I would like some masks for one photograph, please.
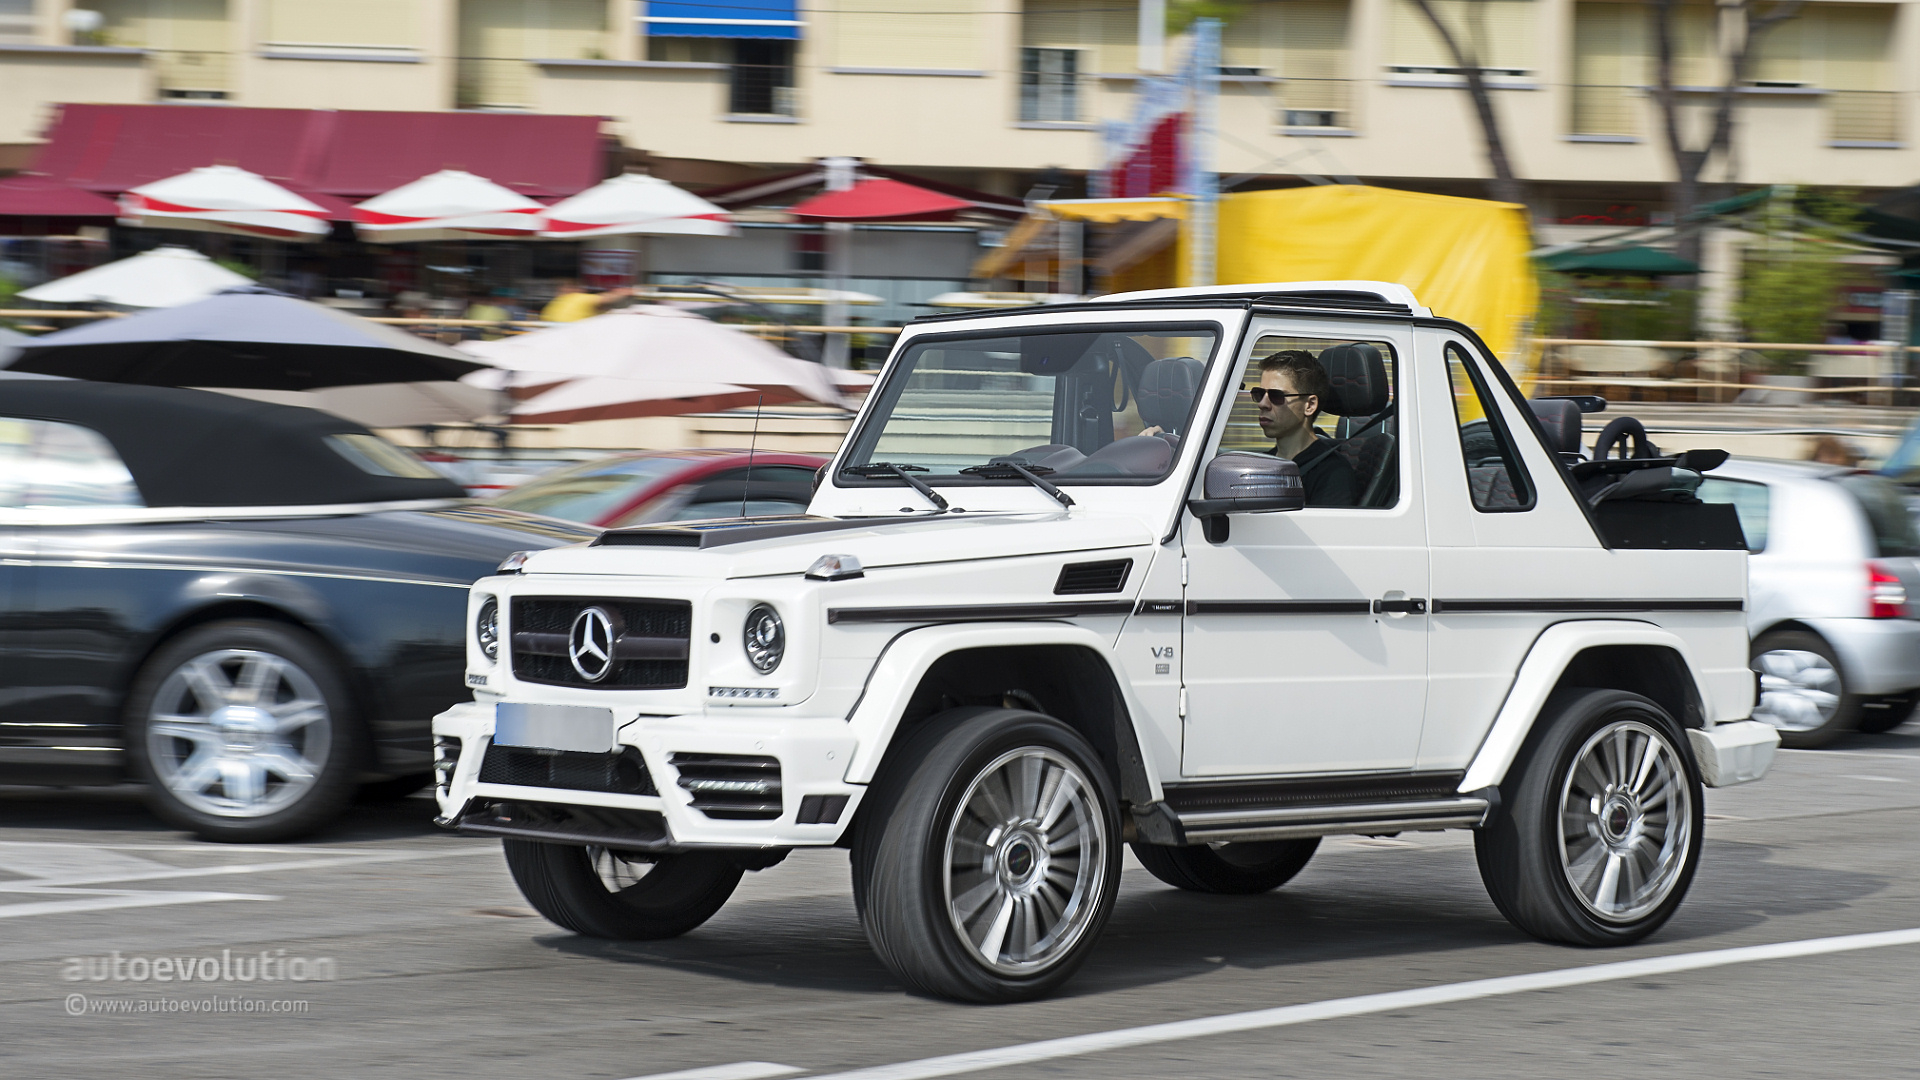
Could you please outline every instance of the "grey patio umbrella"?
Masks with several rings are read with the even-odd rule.
[[[453,350],[391,327],[256,286],[243,286],[195,302],[71,328],[27,341],[9,366],[12,370],[144,385],[289,390],[372,384],[452,380],[484,366]]]

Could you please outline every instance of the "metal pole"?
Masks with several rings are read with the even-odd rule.
[[[1221,21],[1204,17],[1193,24],[1193,42],[1188,64],[1189,128],[1185,142],[1183,189],[1189,197],[1187,231],[1186,286],[1215,285],[1218,182],[1213,156],[1217,118]]]
[[[830,222],[825,225],[825,259],[830,293],[823,319],[827,326],[846,326],[848,320],[847,305],[842,295],[847,289],[847,279],[850,273],[852,224],[844,222]],[[825,171],[825,189],[829,191],[843,191],[855,186],[857,159],[849,157],[829,157],[822,160]],[[844,368],[849,367],[849,337],[845,334],[828,334],[825,339],[822,361],[829,367]]]
[[[1137,45],[1138,56],[1137,63],[1140,71],[1152,74],[1164,71],[1166,9],[1164,0],[1140,0],[1138,12]]]

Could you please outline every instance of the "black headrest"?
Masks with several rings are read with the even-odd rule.
[[[1180,433],[1185,426],[1204,371],[1203,365],[1192,357],[1173,357],[1153,361],[1144,367],[1137,393],[1139,414],[1148,426],[1157,426],[1170,433]]]
[[[1528,402],[1544,431],[1549,449],[1556,453],[1579,453],[1582,446],[1582,415],[1575,401],[1563,399],[1541,399]]]
[[[1330,400],[1322,403],[1321,411],[1329,415],[1348,416],[1370,416],[1385,410],[1390,400],[1390,386],[1383,357],[1376,347],[1364,342],[1328,347],[1318,357],[1330,380]]]

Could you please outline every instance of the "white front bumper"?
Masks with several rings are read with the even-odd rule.
[[[1721,724],[1705,729],[1688,729],[1687,733],[1704,783],[1710,787],[1725,787],[1761,779],[1769,769],[1780,741],[1777,729],[1763,722],[1748,720]]]
[[[474,799],[602,807],[661,813],[673,846],[776,847],[825,846],[834,844],[851,820],[865,787],[843,779],[857,744],[845,720],[834,717],[789,717],[767,710],[729,710],[725,715],[635,716],[618,729],[617,742],[640,751],[659,796],[480,783],[480,766],[494,734],[494,704],[473,702],[456,705],[435,717],[432,726],[435,737],[461,740],[459,760],[448,785],[435,787],[443,819],[453,818]],[[762,820],[717,820],[695,808],[669,758],[676,753],[774,756],[780,763],[781,811],[779,818]],[[805,796],[844,796],[846,803],[832,823],[800,824],[795,820]]]

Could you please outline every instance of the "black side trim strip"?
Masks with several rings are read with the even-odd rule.
[[[1265,809],[1298,806],[1326,805],[1330,811],[1342,803],[1416,801],[1455,796],[1464,772],[1398,772],[1258,781],[1234,781],[1170,784],[1165,786],[1165,804],[1178,812]]]
[[[1189,615],[1218,614],[1222,615],[1241,614],[1370,614],[1373,608],[1369,600],[1289,600],[1285,601],[1188,601],[1185,612]]]
[[[1024,604],[857,608],[833,608],[828,610],[828,624],[862,623],[991,621],[1005,619],[1052,619],[1094,616],[1131,615],[1135,609],[1132,601],[1092,601]]]
[[[1744,611],[1744,601],[1739,599],[1696,600],[1664,599],[1583,600],[1579,599],[1510,600],[1506,599],[1435,599],[1432,606],[1436,614],[1493,613],[1530,613],[1547,612],[1592,613],[1679,611]]]
[[[1134,615],[1147,615],[1164,614],[1179,615],[1184,613],[1185,605],[1181,600],[1150,600],[1142,599],[1135,608]]]

